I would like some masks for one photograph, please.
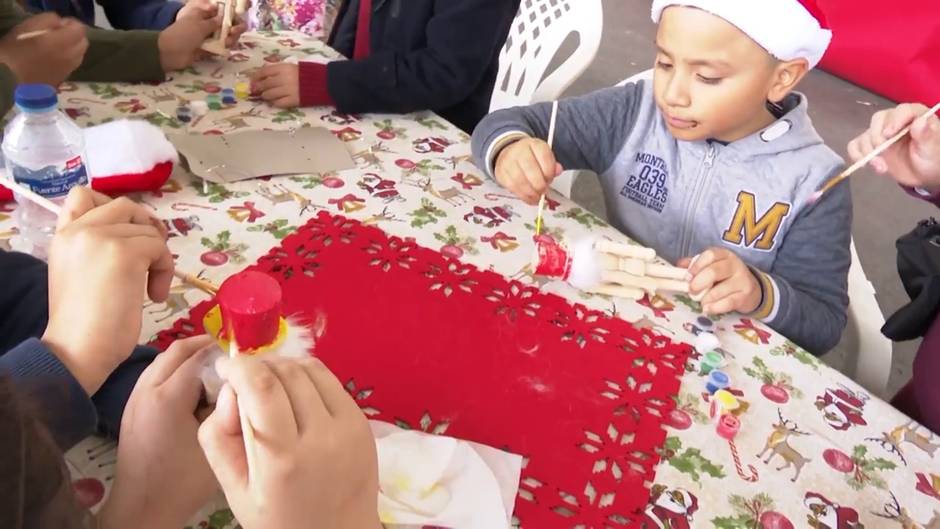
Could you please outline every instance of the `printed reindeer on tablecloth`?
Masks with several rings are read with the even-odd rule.
[[[779,456],[786,462],[775,470],[780,471],[791,466],[795,468],[795,475],[790,481],[794,482],[798,479],[803,467],[811,460],[805,457],[794,449],[789,443],[789,438],[794,435],[799,436],[809,435],[809,433],[800,431],[796,423],[784,418],[778,408],[779,421],[772,426],[773,431],[768,438],[762,452],[756,456],[760,460],[769,450],[771,453],[763,462],[768,465],[774,456]]]
[[[267,199],[274,205],[292,201],[297,202],[300,208],[300,214],[302,215],[308,211],[311,207],[316,208],[319,206],[313,205],[311,200],[298,193],[287,188],[281,184],[277,184],[269,186],[259,186],[257,193],[261,196]]]
[[[887,451],[898,456],[905,465],[907,464],[902,443],[911,443],[933,459],[935,453],[940,446],[940,443],[935,442],[933,434],[928,431],[924,434],[918,432],[919,425],[912,420],[893,429],[889,432],[883,432],[881,438],[866,438],[866,441],[870,441],[878,443]]]
[[[231,131],[242,129],[251,126],[245,119],[252,118],[258,118],[263,117],[259,106],[256,106],[246,111],[219,119],[214,120],[213,124],[217,126],[226,126]]]
[[[454,206],[459,206],[465,204],[469,201],[472,200],[470,196],[462,192],[455,187],[451,187],[446,189],[439,189],[435,187],[430,177],[428,177],[414,184],[425,192],[430,194],[435,197],[441,199]]]
[[[892,503],[886,503],[883,507],[883,514],[872,511],[871,514],[878,517],[895,521],[900,525],[902,529],[940,529],[940,513],[935,511],[930,521],[924,524],[914,521],[907,509],[903,507],[901,507],[893,491],[891,494]]]

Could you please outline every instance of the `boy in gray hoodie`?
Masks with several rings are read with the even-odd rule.
[[[846,323],[847,275],[850,264],[851,194],[846,181],[810,205],[807,198],[842,168],[843,160],[823,143],[807,115],[807,98],[793,89],[821,58],[832,36],[814,0],[775,0],[767,3],[748,0],[653,0],[653,21],[658,22],[656,63],[653,83],[643,81],[560,102],[553,150],[545,143],[551,110],[547,103],[492,113],[479,124],[472,137],[475,162],[502,185],[532,205],[562,169],[591,170],[599,175],[612,225],[671,262],[690,267],[692,294],[703,295],[703,310],[711,315],[737,311],[761,320],[815,354],[823,354],[837,344]]]

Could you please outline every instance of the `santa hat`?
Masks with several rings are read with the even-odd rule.
[[[652,4],[652,20],[658,23],[664,9],[671,6],[685,6],[698,8],[724,19],[742,31],[776,58],[784,61],[805,58],[811,68],[816,66],[822,58],[831,41],[832,35],[825,16],[815,0],[654,0]]]
[[[134,192],[158,190],[168,180],[178,159],[177,151],[159,128],[145,121],[137,120],[118,120],[83,130],[85,148],[84,163],[93,189],[111,195]],[[13,193],[0,185],[0,202],[13,200]]]
[[[85,161],[92,188],[107,194],[117,194],[140,191],[153,191],[159,189],[169,178],[174,166],[178,161],[177,151],[159,128],[146,121],[136,120],[120,120],[84,129],[85,147]]]

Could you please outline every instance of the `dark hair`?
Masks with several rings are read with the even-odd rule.
[[[82,528],[87,514],[78,506],[70,485],[70,479],[62,454],[38,416],[16,392],[13,383],[6,377],[0,375],[0,527],[12,529],[37,529],[54,528],[77,529]]]

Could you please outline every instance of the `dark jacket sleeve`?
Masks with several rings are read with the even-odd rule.
[[[404,113],[421,110],[448,108],[465,100],[481,83],[497,50],[503,45],[505,34],[493,21],[510,19],[514,14],[514,4],[505,0],[435,0],[434,13],[426,28],[427,47],[406,53],[389,50],[381,50],[364,59],[332,62],[328,67],[328,90],[339,111],[351,113],[372,112]]]
[[[98,417],[93,403],[80,384],[54,354],[49,351],[38,339],[33,338],[25,341],[0,357],[0,372],[8,376],[18,391],[37,411],[38,416],[48,427],[59,447],[65,451],[93,433],[98,422]]]
[[[48,320],[47,271],[46,263],[25,254],[0,251],[0,277],[3,283],[0,293],[0,370],[9,375],[14,385],[39,407],[41,414],[61,447],[67,449],[85,437],[95,432],[114,437],[118,435],[124,408],[141,373],[152,361],[157,353],[153,348],[137,347],[126,361],[115,370],[91,399],[62,363],[39,341]]]
[[[178,12],[183,6],[181,2],[161,0],[98,0],[99,5],[103,7],[109,22],[114,29],[129,30],[137,29],[160,30],[164,29],[175,21]]]

